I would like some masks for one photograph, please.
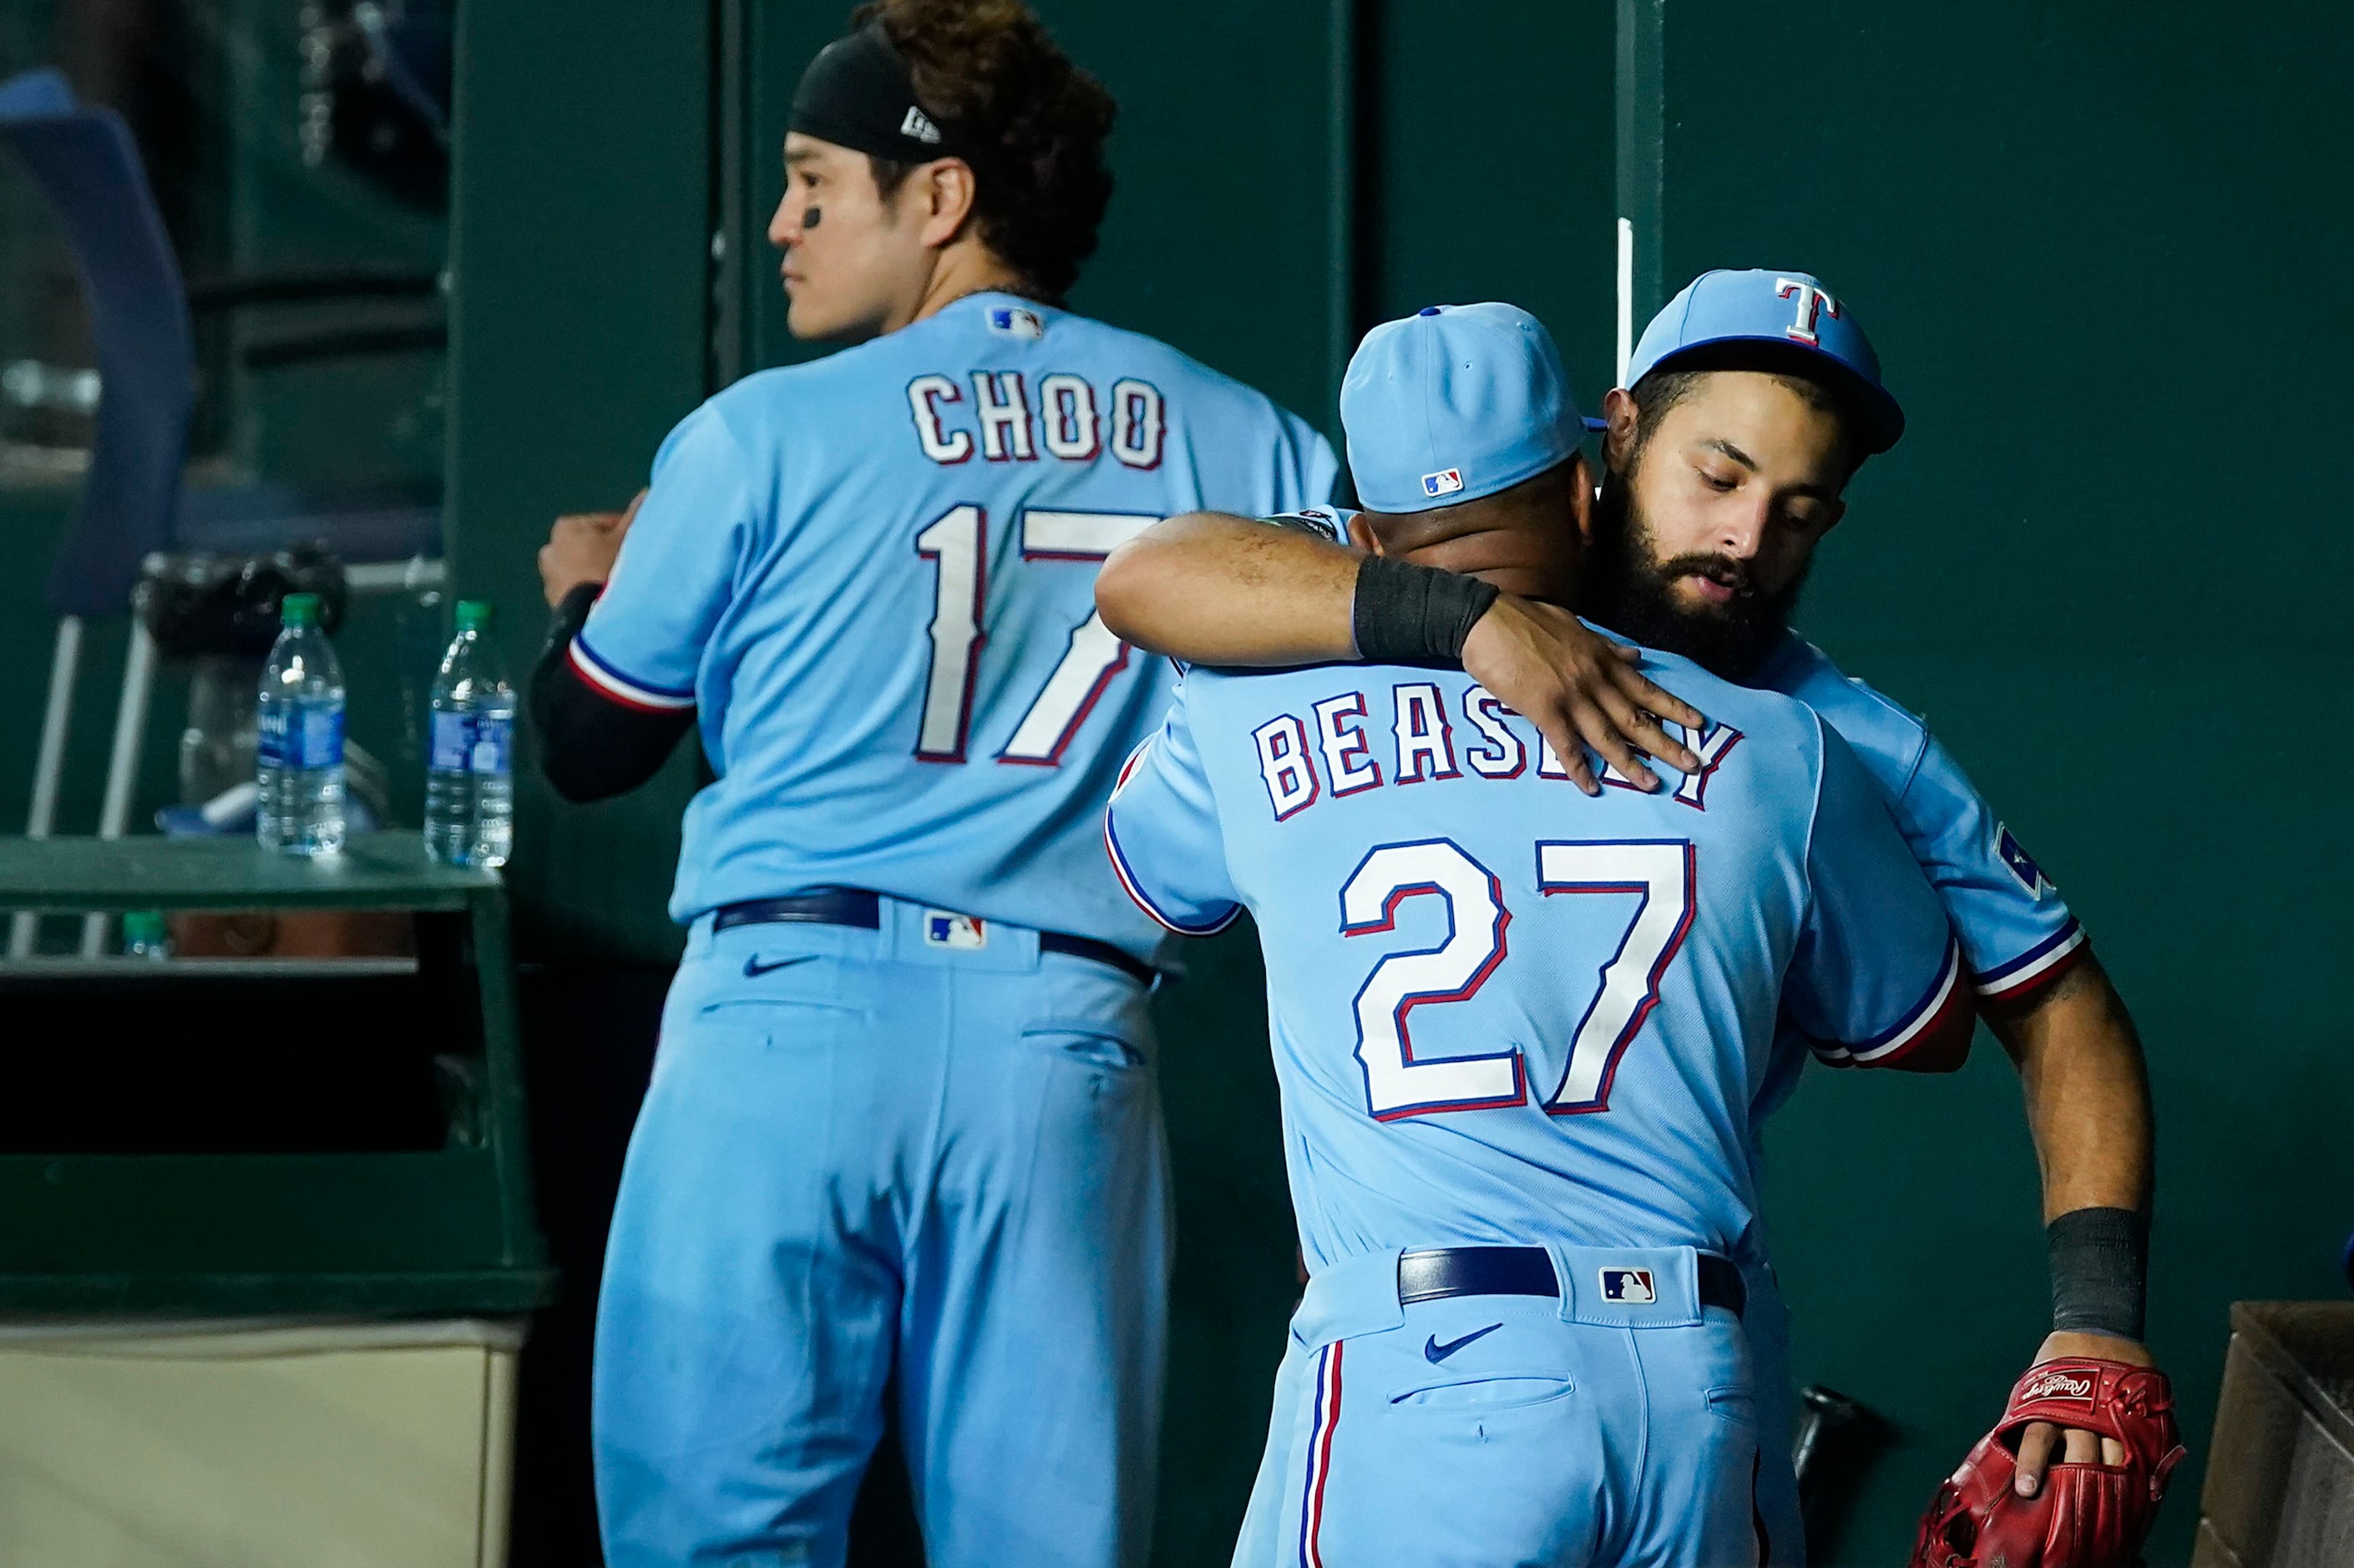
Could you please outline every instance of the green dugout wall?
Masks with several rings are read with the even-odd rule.
[[[2332,365],[2354,323],[2333,278],[2354,232],[2343,162],[2351,35],[2321,5],[2262,4],[2237,11],[2078,2],[2071,5],[1666,6],[1662,155],[1667,274],[1797,256],[1850,291],[1910,411],[1912,435],[1858,479],[1849,520],[1827,546],[1802,624],[1847,665],[1925,713],[2073,901],[2144,1030],[2161,1119],[2151,1335],[2176,1379],[2193,1449],[2151,1559],[2187,1561],[2231,1298],[2343,1295],[2335,1258],[2354,1215],[2354,1075],[2343,997],[2348,852],[2331,779],[2347,759],[2336,720],[2347,622],[2332,590],[2350,555],[2332,472],[2348,399]],[[1888,1413],[1904,1430],[1857,1519],[1852,1561],[1891,1561],[1916,1501],[1983,1423],[2046,1320],[2031,1166],[2012,1074],[1983,1035],[1980,1058],[1957,1080],[1890,1083],[1816,1074],[1775,1129],[1772,1203],[1797,1319],[1797,1365]]]
[[[2354,40],[2322,5],[2065,4],[1739,5],[1681,0],[1481,5],[1205,0],[1171,8],[1043,0],[1048,20],[1121,98],[1118,198],[1078,306],[1164,337],[1331,426],[1341,359],[1363,325],[1437,300],[1508,297],[1550,322],[1590,400],[1614,372],[1616,218],[1633,217],[1636,317],[1709,265],[1797,266],[1822,273],[1867,320],[1913,422],[1904,444],[1861,474],[1800,620],[1845,665],[1928,715],[2073,902],[2145,1030],[2162,1121],[2152,1336],[2177,1379],[2196,1456],[2210,1426],[2231,1298],[2329,1295],[2354,1204],[2340,802],[2347,545],[2339,471],[2353,184],[2344,162]],[[839,26],[833,7],[748,0],[606,11],[514,0],[462,8],[451,468],[461,584],[521,608],[536,598],[532,555],[555,513],[625,499],[668,426],[733,374],[792,358],[761,228],[776,194],[782,109],[802,60]],[[1934,1482],[1990,1419],[2046,1319],[2033,1166],[2009,1067],[1985,1039],[1976,1063],[1948,1081],[1813,1074],[1772,1132],[1771,1203],[1804,1377],[1855,1394],[1895,1425],[1836,1560],[1894,1561]],[[1167,1002],[1165,1070],[1181,1189],[1181,1268],[1160,1562],[1221,1562],[1253,1467],[1291,1280],[1291,1245],[1250,946],[1212,945]],[[675,948],[660,909],[695,759],[683,756],[656,788],[581,812],[527,785],[515,880],[525,950],[571,984],[660,970]],[[2200,1466],[2181,1476],[2152,1561],[2186,1561]]]

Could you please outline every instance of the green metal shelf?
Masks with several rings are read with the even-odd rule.
[[[341,855],[315,862],[266,853],[249,840],[0,840],[0,909],[368,909],[417,911],[419,951],[415,965],[256,962],[242,979],[253,986],[334,980],[413,986],[448,1122],[440,1147],[255,1152],[45,1152],[21,1130],[0,1158],[0,1314],[455,1314],[522,1312],[550,1301],[555,1289],[530,1193],[512,952],[504,885],[496,874],[445,867],[429,859],[413,833],[356,837]],[[227,1005],[240,994],[234,963],[109,965],[72,978],[46,962],[0,966],[0,1018],[44,986],[89,996],[90,1025],[63,1034],[0,1028],[0,1071],[9,1052],[69,1053],[102,1044],[110,991],[163,986],[174,1009]],[[320,1051],[337,1047],[333,1018],[322,1020]]]
[[[340,854],[315,860],[265,852],[250,837],[169,839],[0,838],[0,908],[58,911],[226,908],[463,910],[478,896],[501,895],[501,880],[492,872],[447,867],[430,859],[414,832],[379,832],[355,836]]]

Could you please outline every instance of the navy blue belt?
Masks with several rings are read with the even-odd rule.
[[[1562,1291],[1549,1253],[1539,1247],[1476,1246],[1404,1252],[1398,1265],[1398,1291],[1402,1305],[1472,1295],[1518,1295],[1558,1298]],[[1745,1308],[1746,1286],[1737,1266],[1721,1255],[1698,1254],[1698,1294],[1702,1307],[1721,1307],[1739,1317]]]
[[[724,930],[744,925],[809,923],[878,930],[880,924],[880,896],[873,891],[850,888],[824,888],[788,896],[731,904],[716,910],[714,930]],[[1148,986],[1153,982],[1156,971],[1149,965],[1112,945],[1095,938],[1053,932],[1038,933],[1039,949],[1085,959],[1114,968]]]

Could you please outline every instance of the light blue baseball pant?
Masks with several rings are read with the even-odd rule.
[[[1170,1240],[1166,1160],[1144,985],[1093,959],[1038,951],[1035,933],[991,924],[980,949],[934,945],[924,909],[885,898],[880,930],[807,925],[696,926],[665,1008],[660,1052],[628,1154],[599,1308],[592,1411],[600,1520],[611,1567],[841,1565],[854,1492],[884,1426],[885,1391],[896,1372],[899,1425],[929,1560],[938,1568],[1136,1568],[1147,1556],[1163,1369]]]
[[[1277,1506],[1255,1512],[1244,1544],[1254,1568],[1491,1568],[1498,1563],[1713,1568],[1757,1563],[1762,1544],[1754,1488],[1761,1456],[1747,1339],[1730,1311],[1700,1308],[1691,1250],[1553,1248],[1563,1297],[1470,1296],[1400,1305],[1394,1254],[1373,1255],[1323,1270],[1310,1286],[1293,1327],[1301,1373],[1281,1389],[1266,1466],[1282,1471]],[[1599,1300],[1595,1282],[1602,1266],[1650,1267],[1659,1282],[1657,1304],[1642,1308]]]
[[[1743,1323],[1749,1341],[1760,1445],[1755,1506],[1769,1537],[1769,1568],[1805,1568],[1806,1542],[1795,1473],[1789,1461],[1796,1408],[1789,1370],[1788,1313],[1770,1267],[1755,1266],[1744,1269],[1747,1294]],[[1316,1359],[1304,1344],[1295,1321],[1277,1371],[1269,1434],[1232,1560],[1234,1568],[1291,1568],[1298,1563],[1297,1542],[1285,1534],[1285,1487],[1294,1468],[1292,1444],[1297,1411],[1308,1387]]]
[[[1757,1486],[1757,1506],[1771,1544],[1770,1568],[1804,1568],[1807,1555],[1804,1525],[1792,1457],[1796,1435],[1796,1393],[1790,1357],[1790,1317],[1771,1267],[1761,1264],[1744,1266],[1746,1298],[1744,1319],[1755,1375],[1760,1428],[1766,1440]]]

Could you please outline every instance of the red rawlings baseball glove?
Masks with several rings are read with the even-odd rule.
[[[2131,1568],[2175,1467],[2185,1456],[2172,1413],[2170,1384],[2160,1372],[2107,1360],[2062,1357],[2033,1367],[2015,1385],[2004,1417],[1941,1487],[1921,1524],[1910,1568]],[[2052,1463],[2036,1497],[2021,1499],[2013,1488],[2019,1434],[2038,1421],[2104,1434],[2124,1445],[2127,1457],[2120,1468],[2096,1464]]]

